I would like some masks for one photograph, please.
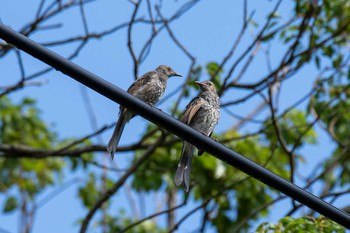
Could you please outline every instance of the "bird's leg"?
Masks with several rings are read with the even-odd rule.
[[[212,131],[208,136],[216,142],[218,142],[218,139],[211,137],[212,135]]]
[[[198,156],[201,156],[204,152],[204,150],[200,148],[196,148],[198,149]],[[207,135],[203,133],[202,134],[209,137],[216,142],[218,142],[218,139],[214,138],[211,137],[212,133],[211,133],[208,135]]]
[[[204,152],[204,150],[199,148],[197,148],[198,150],[198,156],[201,156]]]

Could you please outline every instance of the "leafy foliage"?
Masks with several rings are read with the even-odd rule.
[[[305,232],[312,233],[317,233],[321,232],[328,233],[345,233],[345,228],[321,216],[317,218],[310,217],[308,216],[295,219],[290,217],[284,217],[276,224],[267,223],[263,223],[256,229],[255,233],[301,233]]]
[[[46,124],[40,119],[38,110],[35,106],[35,101],[28,98],[23,99],[18,105],[13,104],[6,98],[0,98],[0,142],[4,144],[17,144],[30,146],[34,148],[46,149],[54,147],[54,143],[56,139],[55,133],[51,132]],[[11,159],[11,155],[7,158],[0,158],[0,180],[2,180],[0,191],[5,193],[9,191],[14,187],[18,188],[21,193],[24,193],[31,198],[33,198],[47,187],[56,184],[56,180],[62,176],[62,169],[66,166],[62,158],[51,158],[40,160],[27,158],[21,159]],[[11,211],[18,207],[17,201],[14,196],[10,196],[7,200],[4,209],[5,213]]]

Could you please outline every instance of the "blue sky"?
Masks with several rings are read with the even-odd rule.
[[[211,61],[221,61],[237,36],[242,24],[242,1],[223,1],[203,0],[180,19],[171,24],[176,36],[197,59],[197,64],[204,65]],[[89,134],[92,130],[81,93],[82,85],[58,72],[53,71],[39,78],[49,83],[42,87],[29,87],[10,96],[12,100],[17,101],[26,96],[36,99],[44,120],[53,126],[60,138],[71,137],[79,137]],[[133,80],[131,58],[126,46],[127,41],[126,30],[123,29],[100,40],[92,40],[74,62],[120,87],[126,90]],[[79,182],[77,182],[39,210],[33,232],[70,232],[79,230],[75,221],[86,213],[77,199],[76,188]],[[128,1],[105,0],[92,3],[85,8],[90,31],[101,31],[129,20],[132,6]],[[157,37],[148,58],[140,67],[139,75],[153,69],[162,63],[172,66],[175,71],[186,75],[190,62],[168,37],[165,31]],[[39,1],[0,0],[0,18],[2,22],[17,30],[33,17]],[[78,35],[83,33],[81,21],[77,9],[51,20],[50,24],[64,22],[62,29],[36,33],[31,38],[39,42],[43,42],[66,38],[70,35]],[[291,79],[284,83],[282,87],[281,106],[287,107],[310,90],[316,71],[314,67],[310,66]],[[93,106],[99,127],[116,121],[118,105],[94,92],[87,90]],[[311,170],[313,164],[328,155],[333,146],[321,130],[317,128],[320,144],[303,148],[303,154],[309,154],[304,164],[300,164],[300,172]],[[9,53],[4,59],[0,60],[1,86],[12,83],[14,78],[19,78],[19,71],[15,56]],[[135,142],[142,131],[134,131],[134,129],[144,129],[145,120],[138,116],[126,127],[120,144],[125,145]],[[255,19],[260,24],[273,6],[274,1],[253,0],[248,2],[249,11],[256,10]],[[12,232],[17,232],[18,212],[0,216],[0,228]],[[259,55],[253,69],[247,72],[246,81],[256,80],[267,70],[263,55]],[[28,75],[47,66],[23,53],[24,63]],[[136,50],[140,49],[140,41],[146,40],[150,32],[140,25],[136,25],[133,32]],[[254,99],[247,103],[236,106],[232,111],[238,112],[242,115],[251,111],[261,100]],[[116,195],[113,206],[116,212],[122,207],[128,208],[124,190]],[[185,1],[163,1],[163,12],[165,16],[171,15],[179,4]],[[273,212],[266,220],[275,221],[280,218],[285,205],[289,205],[290,201],[285,201],[278,204]],[[222,132],[236,122],[224,114],[215,132]],[[289,1],[284,1],[278,12],[285,21],[291,14],[292,6]],[[236,54],[238,54],[249,44],[256,29],[250,28]],[[129,153],[116,155],[118,166],[123,167],[132,159]],[[74,45],[62,47],[50,47],[60,55],[69,55]],[[277,44],[272,47],[273,65],[279,61],[281,47]],[[182,82],[173,78],[169,80],[167,93],[171,93]],[[75,178],[84,180],[85,172],[67,174],[66,181]],[[167,101],[159,107],[167,112],[172,102]],[[232,92],[232,98],[238,98],[245,93],[243,91]],[[190,222],[199,216],[193,216],[180,231],[190,228]],[[108,141],[111,130],[103,134],[104,143]],[[254,130],[254,124],[249,124],[242,132]],[[142,9],[138,16],[146,15]],[[182,211],[191,209],[192,203]],[[48,195],[50,189],[41,196]],[[0,196],[0,203],[4,200]],[[182,108],[187,103],[182,103]]]

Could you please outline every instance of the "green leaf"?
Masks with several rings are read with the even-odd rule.
[[[5,204],[3,210],[4,213],[9,213],[13,211],[18,207],[18,203],[17,198],[13,196],[10,196],[6,199]]]
[[[334,53],[334,50],[332,46],[328,46],[323,48],[324,55],[329,56],[327,57],[332,57]]]
[[[320,60],[319,56],[315,56],[315,60],[316,66],[319,70],[320,67]]]
[[[206,67],[207,69],[208,74],[211,76],[213,76],[221,73],[222,72],[222,68],[220,68],[219,64],[215,62],[209,62]]]
[[[99,196],[99,192],[97,188],[96,175],[90,171],[88,179],[85,185],[86,186],[80,187],[79,192],[79,196],[81,199],[83,203],[86,208],[90,208],[94,205],[96,201]]]
[[[267,35],[262,37],[261,40],[262,42],[266,42],[271,40],[272,39],[273,39],[276,34],[277,33],[271,33]]]
[[[334,68],[338,68],[342,62],[343,58],[343,57],[344,56],[340,55],[334,60],[333,61],[333,66]]]

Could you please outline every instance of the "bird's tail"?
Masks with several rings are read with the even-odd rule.
[[[113,160],[115,152],[116,152],[120,139],[122,133],[126,123],[130,120],[128,116],[129,115],[126,111],[124,114],[122,113],[119,118],[114,129],[112,136],[107,146],[107,150],[111,155],[111,159]]]
[[[183,186],[186,192],[190,191],[189,190],[191,167],[192,169],[192,159],[195,148],[194,146],[189,143],[185,141],[184,141],[182,149],[182,151],[179,163],[175,174],[174,181],[177,186],[183,184]]]

